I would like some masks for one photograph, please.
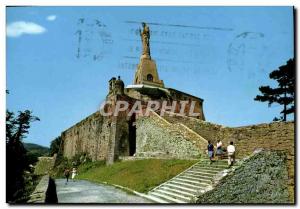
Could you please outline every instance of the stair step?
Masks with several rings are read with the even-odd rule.
[[[223,167],[228,166],[228,162],[220,163],[211,163],[213,164],[207,163],[202,163],[204,162],[200,163],[195,164],[197,165],[203,166],[216,167]]]
[[[223,159],[217,160],[219,159],[213,159],[213,163],[223,163],[227,161],[227,159]],[[201,162],[207,163],[205,162],[209,163],[211,161],[208,159],[204,159],[202,160],[198,163],[203,163]]]
[[[193,168],[202,169],[202,168],[205,169],[217,171],[221,171],[229,168],[228,167],[228,166],[219,167],[221,166],[217,167],[210,167],[208,168],[203,166],[203,167],[198,166]]]
[[[149,194],[147,195],[142,196],[144,197],[158,203],[162,203],[166,204],[167,203],[171,203],[155,196],[153,196]]]
[[[201,192],[205,192],[206,190],[212,183],[213,178],[219,173],[228,168],[227,159],[221,160],[216,161],[210,164],[208,159],[199,162],[193,165],[193,166],[174,178],[157,187],[151,191],[145,196],[150,200],[160,203],[190,203],[192,199],[197,196]]]
[[[214,164],[202,163],[198,163],[193,165],[196,166],[206,167],[215,168],[219,168],[214,166],[219,166],[217,165],[221,166],[225,166],[228,164],[216,164],[212,163]]]
[[[194,171],[190,170],[186,172],[189,173],[202,174],[207,175],[212,177],[216,175],[215,174],[204,172],[200,171],[202,172],[198,171]]]
[[[150,193],[152,194],[151,195],[157,196],[172,202],[179,203],[189,203],[186,201],[184,201],[173,198],[169,196],[158,193],[154,191]]]
[[[173,182],[169,182],[166,184],[164,184],[164,186],[171,187],[179,189],[184,190],[187,192],[191,192],[195,194],[197,193],[197,190],[189,188],[184,187],[177,184],[171,183]]]
[[[220,172],[221,171],[214,171],[206,169],[201,169],[195,168],[190,170],[191,171],[195,171],[199,172],[197,171],[201,172],[205,172],[211,174],[216,174]]]
[[[170,191],[177,193],[182,194],[186,196],[192,197],[196,196],[192,193],[186,192],[181,190],[175,189],[168,187],[162,186],[164,187],[161,187],[158,189]]]
[[[201,174],[189,173],[185,172],[184,175],[185,176],[191,176],[195,178],[200,178],[208,180],[212,180],[213,178],[213,176],[208,176]]]
[[[221,159],[219,160],[215,159],[211,162],[217,164],[222,164],[227,162],[228,161],[228,157],[227,159]],[[208,160],[203,160],[198,163],[210,163],[210,162],[209,158]]]
[[[224,168],[213,167],[205,166],[200,166],[196,165],[191,168],[197,168],[210,169],[218,171],[224,170]]]
[[[209,183],[200,182],[199,180],[195,180],[197,181],[193,180],[185,179],[180,177],[176,177],[178,178],[175,178],[175,180],[179,180],[185,182],[192,183],[198,185],[209,185]]]
[[[212,168],[198,167],[193,167],[188,170],[204,170],[216,173],[222,171],[220,170],[224,170],[224,168],[222,168],[218,170]]]
[[[190,180],[194,180],[200,182],[204,182],[210,184],[211,182],[211,180],[200,178],[202,177],[196,177],[185,175],[181,175],[177,177]]]
[[[201,162],[209,162],[211,160],[207,158],[205,158],[200,161]],[[214,162],[222,162],[227,160],[224,159],[221,159],[216,161]]]
[[[162,193],[162,194],[171,196],[175,198],[176,199],[178,199],[184,201],[190,202],[190,200],[191,198],[184,196],[173,192],[157,189],[159,190],[155,190],[155,192]]]
[[[196,189],[203,188],[209,185],[206,184],[204,186],[203,184],[201,185],[197,185],[190,183],[184,182],[177,180],[172,180],[171,182],[182,185],[189,187],[195,188]]]

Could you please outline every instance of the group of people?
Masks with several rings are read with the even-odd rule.
[[[75,176],[77,175],[77,171],[75,167],[71,170],[69,168],[65,168],[64,173],[64,175],[66,179],[66,185],[68,183],[70,175],[71,173],[71,177],[74,182],[75,180]]]
[[[232,140],[227,147],[227,149],[224,149],[221,140],[218,140],[216,146],[216,153],[214,153],[214,145],[210,142],[212,141],[208,141],[208,145],[207,148],[208,152],[208,156],[210,160],[210,164],[211,162],[212,164],[213,160],[215,154],[218,158],[218,159],[222,158],[223,154],[224,155],[226,151],[228,155],[228,165],[231,166],[232,166],[235,161],[235,145],[234,147]]]

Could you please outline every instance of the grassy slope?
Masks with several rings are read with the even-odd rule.
[[[144,160],[126,161],[115,163],[109,166],[105,166],[103,162],[88,163],[80,166],[78,170],[79,175],[76,178],[88,180],[100,183],[102,182],[106,182],[110,184],[115,184],[130,188],[136,191],[141,192],[146,192],[150,190],[160,184],[168,180],[181,172],[195,163],[197,161],[185,160],[171,160],[149,159]]]

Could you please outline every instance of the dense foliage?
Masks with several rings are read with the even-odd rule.
[[[295,102],[295,63],[294,59],[289,59],[286,65],[281,66],[276,70],[270,73],[269,78],[277,81],[277,87],[273,88],[269,86],[262,86],[258,88],[263,95],[257,95],[253,100],[264,102],[268,102],[269,107],[274,103],[276,103],[283,106],[283,110],[280,113],[283,115],[279,118],[275,117],[274,120],[280,120],[287,121],[287,114],[293,114],[295,111],[294,100]]]
[[[89,163],[92,161],[87,154],[88,153],[79,153],[74,156],[70,159],[64,157],[61,151],[61,148],[60,150],[57,154],[57,158],[56,159],[54,168],[52,171],[52,175],[56,177],[63,177],[64,170],[68,168],[68,169],[72,169],[73,167],[77,168],[82,165],[85,164]]]
[[[30,127],[31,122],[39,120],[39,118],[33,116],[31,111],[27,110],[23,111],[19,111],[17,115],[12,112],[7,110],[6,115],[6,178],[7,176],[6,183],[7,181],[6,190],[6,196],[7,202],[13,203],[18,202],[24,201],[24,194],[26,194],[26,184],[27,180],[31,181],[32,180],[31,176],[27,176],[30,172],[29,161],[27,156],[27,152],[23,144],[23,140],[26,136]]]
[[[53,155],[58,153],[60,148],[61,142],[61,137],[59,137],[61,136],[57,137],[51,142],[50,147],[50,156],[54,156]]]

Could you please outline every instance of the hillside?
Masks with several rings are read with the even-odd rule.
[[[37,144],[31,143],[24,143],[24,146],[27,151],[27,156],[30,163],[33,164],[37,162],[37,158],[41,156],[48,156],[49,154],[49,148],[47,147],[42,146]]]
[[[47,147],[42,146],[37,144],[31,143],[24,143],[24,146],[27,151],[33,153],[37,153],[41,155],[39,156],[43,156],[48,155],[49,151],[49,148]]]

